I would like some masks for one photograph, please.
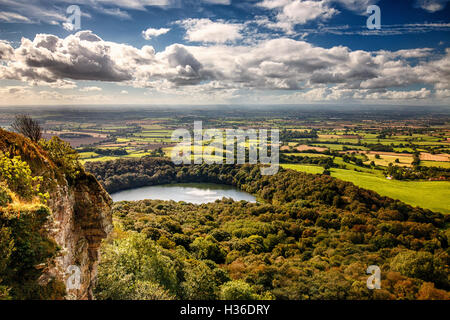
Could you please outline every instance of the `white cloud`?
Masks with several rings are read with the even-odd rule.
[[[317,102],[357,101],[367,101],[371,103],[386,103],[386,101],[393,102],[393,101],[398,102],[404,101],[409,103],[426,99],[433,99],[433,93],[429,90],[425,88],[418,90],[406,90],[402,91],[386,90],[379,92],[371,92],[367,90],[357,90],[321,87],[313,89],[295,93],[291,95],[284,95],[280,97],[280,103],[298,103],[298,101]]]
[[[227,5],[231,4],[231,0],[133,0],[101,0],[97,1],[89,0],[55,0],[51,1],[45,0],[2,0],[1,4],[0,21],[6,22],[37,23],[46,22],[44,23],[63,25],[66,21],[67,17],[66,10],[69,5],[78,5],[81,7],[83,16],[89,18],[92,11],[122,19],[130,20],[132,18],[130,13],[124,10],[133,10],[146,11],[149,7],[172,8],[179,8],[185,5],[192,7],[198,7],[205,4]]]
[[[131,15],[127,12],[122,10],[119,8],[108,8],[100,7],[96,10],[103,14],[113,16],[119,18],[119,19],[128,20],[132,19]]]
[[[433,49],[431,48],[419,48],[417,49],[402,50],[394,51],[389,51],[383,50],[376,52],[378,53],[393,58],[400,57],[409,59],[410,58],[423,58],[432,55]]]
[[[443,90],[436,90],[436,97],[440,98],[441,99],[450,98],[450,89],[445,89]]]
[[[144,39],[149,40],[155,37],[168,33],[171,30],[168,28],[161,28],[159,29],[149,28],[141,32]]]
[[[189,46],[174,44],[157,53],[151,46],[137,47],[103,40],[90,31],[82,31],[64,38],[46,34],[37,34],[34,40],[23,38],[19,47],[14,49],[8,42],[0,41],[0,79],[19,80],[34,86],[44,85],[60,89],[75,88],[77,80],[85,80],[114,82],[137,88],[146,88],[169,94],[209,99],[208,93],[219,99],[234,99],[244,91],[285,91],[301,100],[378,99],[409,99],[442,98],[450,88],[450,49],[440,56],[428,48],[393,51],[368,52],[361,50],[354,51],[342,46],[327,48],[315,46],[307,42],[285,38],[266,40],[246,45],[228,45],[222,44]],[[100,88],[95,86],[79,89],[86,92],[98,92]],[[420,85],[421,90],[410,90]]]
[[[330,18],[338,13],[339,11],[329,6],[328,1],[293,0],[265,0],[257,5],[267,9],[275,10],[278,12],[276,17],[277,21],[275,24],[271,23],[266,24],[267,27],[274,27],[278,29],[282,29],[288,33],[293,33],[293,29],[295,25],[302,25],[318,19],[325,20]]]
[[[203,2],[211,4],[225,5],[229,5],[231,4],[231,0],[203,0]]]
[[[20,96],[18,95],[28,94],[30,91],[30,87],[24,86],[8,86],[0,88],[0,92],[2,96],[11,95],[16,96],[14,95]]]
[[[79,91],[84,92],[97,92],[102,91],[102,88],[95,86],[91,86],[89,87],[85,87],[80,89]]]
[[[121,64],[121,58],[114,55],[128,49],[133,51],[132,47],[105,42],[90,31],[81,31],[74,35],[70,35],[64,39],[48,34],[37,34],[33,41],[22,37],[21,46],[14,51],[14,60],[9,62],[7,66],[0,66],[0,73],[3,78],[31,81],[36,80],[52,83],[60,79],[68,78],[78,80],[124,81],[133,78],[126,64]],[[0,48],[2,51],[9,52],[7,48]],[[4,55],[0,51],[0,56]]]
[[[2,11],[1,13],[0,11],[0,21],[4,22],[13,23],[11,22],[25,23],[32,22],[28,18],[21,15],[17,13],[11,12],[6,12]]]
[[[229,23],[222,21],[218,21],[214,22],[209,19],[186,19],[186,20],[179,22],[186,30],[186,40],[193,42],[214,43],[219,43],[234,42],[243,38],[241,32],[244,28],[244,24],[239,24]]]
[[[450,29],[450,23],[416,23],[412,24],[403,24],[389,25],[385,24],[380,30],[368,30],[365,25],[356,25],[351,26],[347,25],[334,26],[320,25],[313,27],[306,28],[304,27],[296,28],[299,34],[318,34],[347,35],[345,36],[353,35],[376,36],[386,36],[410,34],[423,34],[429,32],[448,32]],[[283,29],[281,28],[277,28],[277,23],[271,21],[267,18],[262,18],[258,17],[255,22],[258,24],[274,29]]]
[[[324,2],[310,1],[294,1],[283,7],[282,13],[278,16],[280,20],[285,19],[294,24],[304,24],[309,21],[319,18],[323,19],[327,19],[338,13],[338,10],[328,7]]]
[[[328,0],[328,2],[334,2],[338,3],[342,5],[347,9],[356,12],[360,14],[365,14],[368,6],[375,4],[380,0]]]
[[[102,0],[98,2],[100,2],[105,5],[113,5],[121,8],[137,10],[145,10],[146,7],[155,6],[168,6],[174,1],[168,0]],[[89,5],[90,0],[85,0],[87,1],[82,1]],[[60,0],[58,1],[62,1],[64,0]]]
[[[3,60],[7,61],[14,58],[14,50],[10,43],[8,41],[4,40],[0,40],[0,61]]]
[[[276,11],[275,21],[272,21],[266,17],[263,17],[256,20],[257,23],[271,29],[282,30],[289,34],[294,34],[294,28],[298,25],[304,25],[313,21],[320,21],[327,20],[340,13],[336,6],[338,4],[345,8],[358,14],[365,15],[368,6],[376,3],[380,0],[264,0],[257,3],[257,6],[270,10]]]
[[[36,80],[29,81],[27,82],[31,85],[36,87],[45,86],[50,87],[54,89],[73,89],[77,87],[77,85],[74,81],[63,79],[57,79],[57,80],[53,82],[49,82],[38,80],[40,79],[34,79]]]
[[[446,5],[450,0],[416,0],[416,6],[425,10],[432,13],[439,11],[444,9]]]
[[[115,4],[116,1],[104,0],[100,1],[82,0],[57,0],[53,1],[37,0],[3,0],[1,4],[3,10],[0,14],[0,21],[13,22],[40,23],[42,22],[54,25],[60,25],[70,31],[67,21],[68,14],[66,12],[68,5],[79,5],[81,8],[82,18],[91,18],[90,11],[94,11],[106,15],[113,16],[120,19],[131,19],[129,13],[120,9],[122,4],[126,7],[134,2],[142,6],[143,1],[139,0],[120,0]]]
[[[365,99],[374,100],[411,100],[422,99],[431,98],[432,92],[425,88],[423,88],[419,90],[405,91],[391,91],[393,90],[382,92],[378,92],[370,93],[365,96]]]

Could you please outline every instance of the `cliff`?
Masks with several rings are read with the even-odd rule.
[[[7,161],[17,156],[28,165],[33,177],[42,177],[39,188],[39,196],[45,198],[41,204],[36,204],[36,197],[26,199],[14,193],[20,193],[8,184],[2,178],[0,167],[0,185],[9,199],[0,204],[0,227],[7,227],[4,235],[10,234],[10,238],[20,244],[21,239],[16,234],[20,228],[16,226],[24,223],[27,211],[30,217],[36,216],[34,209],[28,211],[23,208],[48,208],[49,214],[39,231],[45,243],[56,242],[56,252],[34,268],[40,270],[36,281],[40,287],[45,288],[47,294],[39,294],[38,298],[91,299],[96,276],[100,243],[112,229],[112,222],[111,209],[112,201],[109,195],[97,181],[94,176],[87,172],[80,165],[75,176],[69,176],[66,172],[49,153],[23,136],[0,129],[0,152]],[[66,287],[62,298],[47,292],[56,285],[49,286],[50,282],[59,284],[60,289],[65,287],[61,284],[66,284],[71,270],[80,270],[80,282],[77,288]],[[6,270],[3,277],[10,281],[13,293],[21,289],[14,289],[14,283],[13,278],[20,278],[21,274],[12,275],[13,270],[20,273],[19,264],[16,250],[12,250],[11,257],[6,263]],[[36,289],[30,290],[25,293],[21,293],[20,298],[35,298]],[[3,172],[6,177],[5,168],[4,164]],[[0,271],[0,285],[2,276]]]

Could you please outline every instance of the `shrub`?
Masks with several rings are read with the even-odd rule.
[[[220,293],[220,300],[257,300],[258,296],[256,293],[254,288],[249,284],[244,281],[240,280],[233,280],[235,281],[230,281],[221,286]]]
[[[54,257],[58,250],[58,246],[48,235],[45,231],[44,226],[48,221],[50,214],[49,208],[43,205],[38,206],[28,207],[17,210],[3,211],[0,217],[0,277],[3,285],[9,288],[9,296],[14,299],[53,299],[62,298],[65,294],[65,288],[64,284],[54,279],[45,284],[40,284],[38,280],[42,274],[42,270],[35,267],[46,262],[50,259]],[[2,290],[0,287],[0,297]]]
[[[140,281],[140,280],[136,282],[133,292],[130,296],[130,300],[173,300],[174,298],[169,292],[157,284],[153,282],[149,281]]]
[[[3,180],[7,185],[10,190],[15,192],[23,198],[29,200],[35,195],[39,195],[44,198],[47,197],[39,193],[40,185],[39,183],[44,179],[40,176],[32,176],[32,172],[27,162],[21,160],[21,156],[16,156],[11,158],[0,151],[0,181]],[[7,195],[4,190],[0,196],[0,203],[8,201]]]
[[[40,144],[42,148],[46,151],[51,160],[60,167],[70,182],[76,178],[79,174],[82,169],[82,167],[78,160],[79,160],[79,156],[77,152],[66,142],[55,136],[49,140],[41,140]]]
[[[409,250],[401,252],[392,260],[391,265],[392,269],[399,272],[404,275],[409,277],[421,279],[425,281],[435,282],[440,282],[446,278],[446,272],[443,270],[441,270],[442,263],[435,258],[430,252],[421,251],[417,252]]]
[[[143,235],[134,232],[130,232],[127,238],[114,240],[110,243],[103,246],[102,249],[101,262],[98,269],[98,282],[95,291],[96,297],[100,299],[111,299],[115,300],[140,298],[147,297],[159,297],[170,298],[177,288],[177,277],[175,269],[174,262],[161,251],[152,240],[148,239]]]
[[[219,245],[212,236],[207,236],[206,238],[200,237],[196,238],[190,247],[195,254],[198,259],[208,259],[218,263],[224,262],[226,254],[220,247]]]
[[[4,206],[6,205],[12,201],[11,197],[8,192],[8,190],[4,187],[0,185],[0,206]]]

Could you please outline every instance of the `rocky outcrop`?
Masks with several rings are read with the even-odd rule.
[[[80,282],[78,286],[75,280],[72,286],[66,286],[67,294],[67,299],[92,299],[92,289],[95,283],[96,272],[98,261],[99,247],[102,241],[112,229],[111,206],[111,198],[91,174],[83,174],[76,182],[74,186],[62,185],[57,185],[55,190],[51,192],[48,204],[53,214],[53,220],[49,226],[50,234],[61,248],[61,252],[47,270],[45,275],[62,280],[66,283],[71,275],[69,271],[76,272],[78,267],[80,271]]]
[[[29,164],[34,175],[43,176],[44,180],[41,188],[42,192],[48,192],[50,197],[46,203],[53,213],[46,226],[49,236],[61,247],[56,256],[43,267],[43,273],[38,282],[44,283],[53,280],[58,280],[67,284],[71,271],[76,278],[79,269],[79,284],[73,276],[72,285],[66,286],[66,299],[92,299],[92,289],[95,284],[96,272],[99,256],[99,247],[102,241],[112,229],[112,222],[111,209],[112,201],[109,195],[97,181],[94,176],[81,169],[75,180],[71,179],[69,183],[64,174],[50,159],[40,147],[24,137],[0,129],[0,151],[19,156]]]

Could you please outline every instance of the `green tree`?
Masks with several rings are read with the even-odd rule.
[[[173,296],[177,290],[177,275],[174,261],[167,256],[155,245],[154,241],[148,239],[142,234],[134,232],[130,232],[127,237],[120,239],[116,239],[102,247],[101,261],[98,270],[98,282],[95,290],[96,296],[100,299],[133,299],[138,296],[142,297],[146,296],[151,297],[163,296],[168,298]]]
[[[415,252],[417,251],[408,250],[399,253],[391,262],[391,266],[392,270],[397,271],[406,276],[420,279],[431,282],[448,282],[445,270],[443,270],[444,263],[435,258],[432,253],[423,251]]]
[[[234,280],[226,283],[221,286],[220,291],[220,300],[256,300],[260,297],[256,293],[254,288],[249,284],[242,280]]]
[[[183,293],[183,298],[191,300],[213,300],[217,298],[218,287],[221,283],[221,278],[217,279],[214,270],[203,261],[190,259],[185,262],[185,266],[183,269],[185,281],[182,283]]]
[[[3,181],[11,191],[13,191],[26,200],[31,200],[32,197],[40,195],[43,199],[47,197],[39,193],[40,183],[43,179],[41,176],[33,176],[30,167],[26,161],[22,161],[20,156],[10,157],[2,152],[0,150],[0,182]],[[2,192],[5,199],[7,198],[5,188]]]
[[[78,160],[79,160],[79,155],[75,150],[71,148],[70,144],[62,140],[58,137],[54,136],[49,140],[41,140],[40,143],[41,147],[46,151],[52,161],[59,166],[67,177],[71,180],[75,179],[79,174],[82,169],[82,167]]]
[[[211,260],[215,262],[220,263],[224,262],[226,256],[226,252],[222,249],[217,241],[211,236],[205,237],[199,237],[194,240],[190,247],[198,259],[204,259]]]

